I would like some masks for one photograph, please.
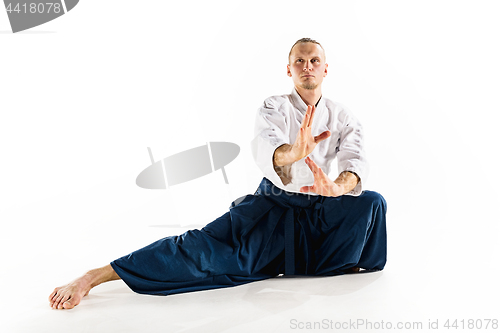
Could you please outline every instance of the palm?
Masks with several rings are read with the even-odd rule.
[[[311,134],[312,124],[315,112],[315,106],[308,106],[308,107],[295,141],[291,148],[291,152],[294,157],[295,161],[299,160],[310,154],[314,149],[319,142],[326,139],[330,136],[330,132],[326,131],[315,137]]]
[[[300,188],[301,193],[314,192],[320,195],[327,196],[337,197],[343,194],[342,189],[340,186],[331,180],[329,178],[317,164],[308,156],[305,160],[306,164],[308,165],[312,172],[314,177],[314,184],[311,186],[306,186]]]

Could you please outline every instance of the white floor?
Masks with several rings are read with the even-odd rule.
[[[118,181],[102,185],[100,193],[91,190],[42,201],[23,207],[12,207],[2,212],[2,271],[1,332],[264,332],[311,331],[310,327],[328,331],[340,327],[342,332],[381,330],[389,325],[420,325],[425,332],[437,319],[440,330],[445,331],[446,320],[464,321],[466,332],[469,319],[481,320],[485,326],[488,319],[499,319],[498,254],[498,231],[491,223],[482,228],[456,220],[456,229],[449,223],[437,223],[435,228],[429,228],[433,221],[418,221],[424,214],[409,213],[398,207],[398,197],[386,196],[388,203],[389,260],[383,272],[319,278],[282,277],[231,288],[160,297],[135,294],[120,280],[96,287],[74,310],[60,311],[49,309],[47,298],[53,288],[69,281],[90,268],[97,267],[166,235],[178,234],[189,228],[199,228],[203,225],[176,225],[166,222],[168,214],[175,215],[175,210],[161,212],[169,198],[166,192],[150,194],[150,200],[134,205],[131,200],[109,200],[106,210],[99,206],[108,190],[116,191]]]

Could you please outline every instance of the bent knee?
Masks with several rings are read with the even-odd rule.
[[[369,202],[374,206],[380,207],[386,210],[387,206],[387,204],[385,198],[379,193],[374,191],[370,191],[366,190],[359,196],[363,198],[363,199]]]

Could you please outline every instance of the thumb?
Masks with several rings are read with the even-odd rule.
[[[329,131],[324,131],[324,132],[320,134],[314,138],[316,143],[320,142],[326,139],[331,136],[331,132]]]
[[[314,186],[304,186],[300,188],[300,192],[303,193],[311,192],[314,191]]]

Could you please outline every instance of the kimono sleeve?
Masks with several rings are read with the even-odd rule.
[[[354,189],[346,194],[348,195],[359,196],[363,190],[363,186],[366,182],[369,170],[369,166],[364,148],[364,138],[363,129],[361,123],[355,118],[353,114],[346,110],[344,110],[345,112],[342,120],[343,124],[337,149],[338,169],[339,174],[345,171],[349,171],[358,175],[360,180]]]
[[[278,186],[284,186],[282,181],[276,172],[274,168],[273,160],[274,152],[279,146],[289,143],[289,126],[287,126],[287,113],[285,109],[281,107],[284,103],[269,97],[264,103],[257,112],[255,124],[254,138],[251,143],[252,154],[257,165],[261,170],[266,178],[267,178],[274,184]]]

